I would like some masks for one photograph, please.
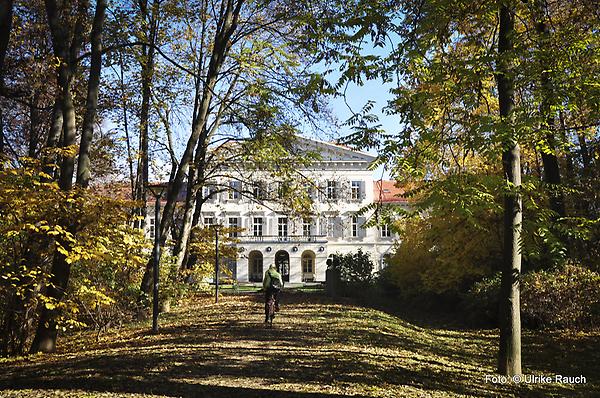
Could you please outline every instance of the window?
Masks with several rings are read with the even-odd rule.
[[[306,274],[312,274],[314,271],[314,261],[311,255],[307,254],[302,256],[302,272]]]
[[[303,232],[303,236],[311,236],[312,222],[313,221],[309,218],[306,218],[304,219],[303,220],[302,228]]]
[[[286,217],[282,217],[278,218],[278,236],[281,237],[287,237],[288,235],[288,218]]]
[[[335,217],[332,216],[327,218],[327,230],[326,235],[329,237],[333,237],[335,236],[336,224],[336,217]]]
[[[354,237],[358,237],[358,217],[355,215],[354,214],[351,218],[351,236]]]
[[[236,229],[239,227],[238,218],[236,217],[230,217],[228,220],[229,228]],[[229,233],[230,238],[231,237],[238,237],[238,231],[236,230],[234,230]]]
[[[155,218],[150,218],[149,221],[149,235],[151,239],[154,239],[155,237]]]
[[[212,217],[205,217],[204,220],[204,226],[209,226],[214,225],[214,218]]]
[[[220,276],[224,278],[232,277],[235,281],[237,273],[237,262],[235,258],[225,258],[223,261],[223,266],[220,271],[222,271],[221,272]]]
[[[389,225],[385,224],[381,226],[380,225],[381,237],[391,237],[391,231],[389,227]]]
[[[215,197],[216,187],[212,185],[207,185],[203,187],[203,198],[207,198],[210,200],[215,199]]]
[[[253,236],[263,236],[263,218],[261,217],[254,217],[253,220]]]
[[[361,188],[362,184],[361,181],[352,181],[351,184],[351,200],[360,200],[361,198]]]
[[[253,191],[253,195],[255,199],[260,200],[265,199],[266,195],[266,191],[265,184],[263,181],[259,181],[254,184]]]
[[[289,193],[289,184],[285,182],[279,182],[277,185],[277,195],[278,199],[284,199]]]
[[[328,201],[329,200],[333,200],[337,199],[337,185],[336,181],[329,180],[331,181],[327,181],[327,185],[326,192]]]
[[[305,191],[307,196],[307,198],[314,198],[314,188],[312,184],[310,183],[305,183],[304,186]]]
[[[235,200],[240,199],[241,195],[241,182],[239,181],[230,181],[229,184],[228,200]]]

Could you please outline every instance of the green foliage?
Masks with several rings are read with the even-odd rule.
[[[530,328],[573,328],[594,327],[600,323],[600,298],[597,293],[600,289],[600,278],[599,274],[579,265],[569,264],[559,269],[536,271],[524,275],[521,279],[521,314],[523,325]],[[500,277],[497,275],[477,283],[465,297],[467,311],[481,323],[493,323],[497,319],[498,297],[500,286]]]
[[[372,282],[373,276],[374,265],[368,253],[364,252],[359,248],[356,252],[344,254],[336,254],[334,259],[332,268],[337,270],[340,274],[341,280],[344,284],[350,287],[366,286]]]
[[[392,8],[385,2],[366,0],[322,5],[320,19],[307,19],[315,42],[311,43],[332,66],[330,76],[342,96],[350,81],[361,86],[365,80],[376,79],[390,86],[391,97],[383,111],[398,118],[398,129],[383,132],[374,111],[373,98],[364,98],[364,109],[347,121],[355,130],[345,141],[360,148],[378,148],[379,157],[374,166],[385,166],[400,185],[416,187],[414,205],[418,216],[401,225],[402,241],[389,269],[382,276],[407,295],[423,293],[456,294],[497,269],[501,258],[502,233],[501,224],[502,196],[516,191],[515,187],[503,183],[502,160],[503,144],[514,137],[521,147],[524,181],[519,193],[524,196],[523,231],[520,247],[526,269],[547,269],[574,260],[596,270],[599,262],[598,187],[598,159],[588,147],[599,143],[598,114],[600,95],[596,81],[599,71],[600,42],[595,27],[594,7],[590,1],[528,2],[510,2],[516,14],[514,48],[500,56],[498,50],[498,3],[436,0],[395,2]],[[508,61],[515,66],[510,72],[515,86],[514,108],[509,118],[503,120],[498,116],[497,65]],[[561,184],[542,183],[551,167],[539,157],[553,155],[558,161]],[[551,199],[562,198],[567,208],[566,217],[552,210]],[[543,23],[548,31],[539,30]]]

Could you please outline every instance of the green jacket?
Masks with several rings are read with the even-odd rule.
[[[283,286],[283,281],[281,275],[274,269],[269,268],[265,273],[265,275],[263,279],[263,287],[265,290],[269,288],[271,284],[271,278],[274,278],[279,279],[280,283],[281,281],[281,286]]]

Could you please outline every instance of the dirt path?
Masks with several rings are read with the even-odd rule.
[[[534,349],[523,359],[532,374],[586,375],[588,383],[583,385],[537,384],[496,384],[485,381],[485,374],[493,375],[496,335],[491,331],[454,331],[439,329],[424,329],[382,312],[328,299],[318,294],[284,293],[284,304],[272,330],[262,324],[262,304],[258,295],[225,296],[217,306],[207,298],[185,305],[162,317],[160,335],[148,335],[149,325],[135,325],[104,335],[98,343],[92,334],[85,333],[62,339],[58,354],[0,361],[0,396],[76,396],[80,397],[101,396],[240,397],[331,397],[345,396],[374,397],[533,396],[600,396],[598,381],[598,336],[579,336],[566,341],[574,348],[557,347],[558,340],[548,337],[540,342],[541,336],[525,337],[525,346]],[[536,348],[533,341],[544,346]],[[538,355],[543,347],[545,356]],[[592,354],[590,344],[595,344]],[[579,350],[578,345],[588,346]]]

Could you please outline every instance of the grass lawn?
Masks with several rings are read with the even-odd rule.
[[[282,309],[272,329],[263,326],[261,295],[253,293],[224,296],[216,306],[208,296],[189,301],[160,318],[161,331],[158,335],[149,335],[149,324],[135,324],[103,334],[98,342],[92,332],[61,337],[57,354],[0,360],[0,397],[119,396],[136,397],[159,396],[180,397],[331,397],[349,396],[366,397],[499,397],[600,396],[600,333],[572,333],[526,332],[523,337],[523,365],[525,374],[544,375],[586,376],[587,384],[497,384],[485,381],[485,375],[494,375],[497,331],[425,328],[383,312],[358,306],[349,301],[331,300],[318,293],[284,292]]]

